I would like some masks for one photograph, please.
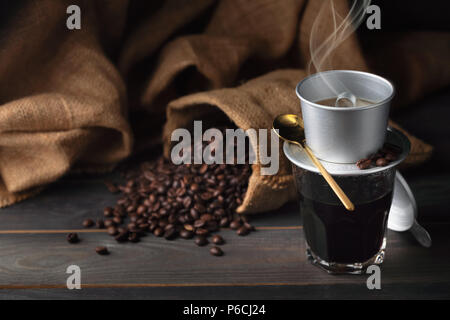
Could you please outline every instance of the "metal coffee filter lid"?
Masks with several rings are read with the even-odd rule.
[[[399,147],[402,151],[397,160],[390,163],[386,166],[380,167],[375,167],[363,170],[359,169],[354,163],[352,164],[334,163],[320,160],[323,165],[330,174],[339,176],[362,175],[370,174],[382,171],[396,166],[404,160],[410,151],[410,143],[408,138],[401,132],[393,128],[389,127],[386,134],[386,142],[390,143]],[[284,142],[283,150],[287,158],[294,164],[304,169],[314,172],[319,173],[319,171],[312,162],[303,148],[301,148],[297,145],[288,142]]]

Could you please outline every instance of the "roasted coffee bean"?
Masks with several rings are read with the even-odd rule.
[[[123,219],[121,217],[117,216],[116,216],[112,219],[115,224],[121,224],[123,223]]]
[[[165,232],[166,231],[170,229],[174,229],[174,225],[172,224],[167,224],[164,228]]]
[[[185,230],[189,231],[193,231],[194,229],[194,227],[193,226],[189,224],[185,224],[184,227]]]
[[[191,231],[184,229],[183,228],[180,232],[180,237],[184,239],[191,239],[194,235],[195,234]]]
[[[174,240],[177,236],[177,232],[175,228],[169,228],[171,229],[167,229],[164,234],[164,238],[168,240]]]
[[[194,208],[193,207],[190,211],[190,216],[193,217],[191,218],[195,220],[199,219],[200,215],[198,211]]]
[[[380,158],[376,160],[376,166],[380,167],[385,166],[389,163],[388,162],[385,158]]]
[[[212,242],[217,245],[221,245],[224,244],[225,241],[224,240],[220,235],[214,235],[212,238]]]
[[[217,200],[214,200],[211,204],[210,202],[209,208],[212,209],[216,209],[221,208],[222,204]]]
[[[162,237],[164,234],[164,230],[162,228],[158,227],[159,228],[156,228],[153,232],[154,235],[158,237]]]
[[[149,228],[149,224],[147,223],[140,223],[138,226],[140,229],[145,230]]]
[[[237,231],[237,234],[240,236],[244,236],[248,235],[250,231],[244,226],[240,227]]]
[[[144,205],[140,205],[137,209],[136,212],[138,215],[142,215],[147,209]]]
[[[198,171],[198,173],[202,175],[205,174],[208,169],[208,165],[206,164],[202,164],[202,165]]]
[[[67,241],[70,243],[75,244],[73,243],[77,243],[79,242],[79,238],[77,233],[69,233],[67,236]]]
[[[247,222],[244,222],[244,227],[248,229],[250,231],[254,231],[256,230],[254,226]]]
[[[118,242],[126,242],[128,239],[128,231],[124,231],[122,232],[121,232],[117,235],[115,236],[115,240]]]
[[[153,212],[157,212],[159,211],[161,206],[160,202],[155,202],[152,207],[151,210]]]
[[[183,200],[183,204],[185,208],[189,209],[191,207],[192,203],[192,199],[189,197],[185,197]]]
[[[230,227],[232,230],[236,230],[240,228],[241,226],[241,225],[240,221],[236,220],[235,220],[230,223]]]
[[[118,231],[116,227],[112,226],[111,226],[107,228],[107,233],[112,236],[114,236],[118,234]]]
[[[210,214],[206,213],[206,214],[201,215],[201,220],[206,221],[210,221],[214,219],[214,217]]]
[[[168,223],[167,221],[163,220],[159,220],[159,224],[158,222],[159,227],[164,228],[165,228],[165,227]]]
[[[205,206],[199,203],[196,203],[194,206],[195,209],[201,214],[205,212],[206,210]]]
[[[157,200],[157,198],[155,194],[150,194],[150,196],[148,198],[149,202],[152,204],[156,202]]]
[[[135,243],[139,242],[140,240],[140,238],[138,234],[133,232],[129,234],[128,239],[130,242]]]
[[[197,236],[195,239],[195,243],[199,246],[204,246],[208,244],[209,242],[206,237],[202,236]]]
[[[153,232],[157,227],[158,226],[156,222],[151,222],[148,229],[150,232]]]
[[[200,196],[202,200],[207,201],[208,201],[213,198],[213,195],[211,193],[207,192],[203,193]]]
[[[99,246],[95,248],[96,253],[100,255],[105,255],[109,254],[109,252],[107,248],[103,246]]]
[[[96,227],[99,229],[104,229],[105,227],[104,221],[102,219],[98,219],[96,222]]]
[[[186,190],[183,186],[182,188],[177,189],[175,195],[178,197],[182,197],[186,194]]]
[[[217,216],[222,217],[226,215],[225,210],[223,208],[219,208],[218,210],[217,208],[214,212],[214,215]]]
[[[390,152],[385,155],[385,159],[391,162],[394,161],[396,161],[398,158],[399,157],[395,154]]]
[[[112,217],[113,215],[113,210],[114,212],[113,208],[109,207],[105,207],[103,213],[105,217]]]
[[[113,215],[115,216],[124,217],[128,214],[127,213],[124,208],[120,206],[116,206],[116,208],[114,210]]]
[[[111,227],[109,226],[113,226],[116,224],[110,219],[106,219],[105,221],[104,219],[104,224],[106,228]]]
[[[135,222],[129,222],[131,223],[127,224],[127,228],[132,229],[132,228],[136,228],[137,227]]]
[[[359,169],[364,170],[370,168],[371,164],[372,164],[372,160],[370,159],[362,159],[358,161],[357,161],[356,165],[357,165]]]
[[[104,183],[109,191],[110,192],[114,194],[119,192],[120,191],[118,187],[113,183],[109,181],[105,181]]]
[[[229,223],[229,221],[227,217],[225,217],[221,219],[220,222],[220,227],[228,227]]]
[[[210,250],[211,255],[218,256],[222,256],[224,254],[222,250],[218,247],[217,246],[213,246]]]
[[[200,228],[204,226],[206,222],[203,220],[199,219],[194,222],[194,227],[196,228]]]
[[[209,233],[210,232],[206,229],[202,228],[198,228],[195,230],[195,234],[199,236],[207,236]]]
[[[88,228],[93,226],[94,225],[94,221],[91,219],[85,219],[83,222],[83,227]]]
[[[138,225],[146,223],[146,219],[144,218],[140,218],[136,220],[136,224]]]

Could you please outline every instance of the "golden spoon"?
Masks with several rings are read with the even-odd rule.
[[[349,199],[340,187],[315,156],[310,148],[304,143],[304,138],[303,121],[297,116],[293,114],[284,114],[276,117],[273,122],[273,129],[281,139],[296,144],[305,149],[306,153],[335,193],[347,210],[352,211],[354,210],[354,204]]]

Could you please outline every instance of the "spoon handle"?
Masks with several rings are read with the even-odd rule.
[[[323,166],[320,161],[316,158],[311,149],[304,143],[303,146],[307,154],[310,158],[316,167],[317,167],[324,178],[330,186],[340,200],[348,211],[354,211],[355,208],[354,205],[333,178]]]
[[[413,225],[410,230],[410,231],[416,239],[422,246],[427,248],[431,247],[432,243],[431,237],[430,236],[428,232],[415,220]]]

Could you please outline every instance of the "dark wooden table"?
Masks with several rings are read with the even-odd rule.
[[[252,220],[258,231],[242,239],[229,229],[222,232],[227,242],[224,248],[226,255],[220,258],[211,256],[206,248],[199,248],[191,241],[181,240],[169,241],[151,236],[145,237],[139,244],[118,244],[102,230],[79,230],[82,220],[89,217],[100,217],[103,207],[114,203],[116,197],[108,192],[103,184],[103,177],[94,178],[68,177],[54,184],[37,197],[0,211],[0,299],[39,298],[53,299],[80,298],[98,299],[113,298],[138,299],[248,299],[355,298],[359,299],[386,298],[450,298],[450,171],[439,169],[448,159],[448,129],[443,133],[439,127],[428,122],[417,128],[410,115],[415,113],[422,117],[423,108],[415,108],[401,123],[414,129],[436,146],[436,155],[432,161],[418,169],[406,172],[406,176],[416,196],[419,208],[420,221],[429,231],[433,239],[433,246],[428,249],[420,247],[409,233],[388,232],[387,256],[381,274],[381,290],[368,290],[366,284],[367,276],[332,276],[313,266],[306,260],[304,238],[300,216],[296,204],[290,204],[278,211],[255,216]],[[82,290],[67,290],[66,285],[68,265],[78,265],[81,269]],[[80,234],[82,241],[74,246],[66,242],[66,233],[74,231]],[[107,245],[112,253],[108,256],[99,256],[93,250],[98,245]],[[438,114],[448,121],[448,111],[442,109]],[[450,101],[448,93],[439,99]],[[423,131],[425,125],[433,129]],[[437,99],[436,110],[441,105]]]

